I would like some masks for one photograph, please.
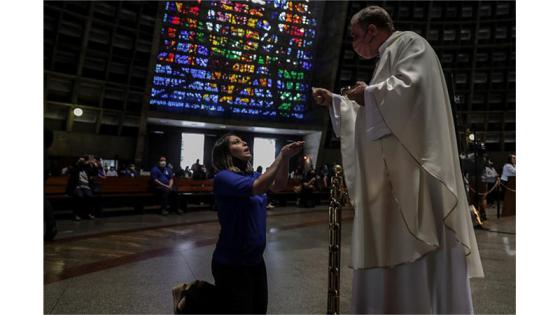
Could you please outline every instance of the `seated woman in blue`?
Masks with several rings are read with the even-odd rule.
[[[228,134],[219,139],[214,146],[212,155],[213,165],[216,170],[214,181],[214,193],[218,210],[218,216],[221,228],[212,261],[212,272],[217,287],[225,299],[224,311],[228,313],[263,314],[267,311],[268,294],[266,269],[263,254],[266,243],[266,208],[267,202],[265,193],[269,190],[280,191],[286,187],[288,176],[289,159],[301,151],[304,142],[295,142],[283,147],[280,153],[263,175],[253,171],[250,161],[252,156],[246,142],[234,135]]]

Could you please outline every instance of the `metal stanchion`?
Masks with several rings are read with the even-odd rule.
[[[329,256],[328,279],[328,291],[327,314],[340,314],[340,266],[341,244],[341,215],[342,207],[348,202],[348,196],[342,173],[342,167],[336,164],[334,168],[335,173],[331,180],[329,215]]]

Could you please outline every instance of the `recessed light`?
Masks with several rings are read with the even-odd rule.
[[[73,112],[74,116],[79,117],[83,115],[83,110],[80,108],[78,107],[74,109]]]

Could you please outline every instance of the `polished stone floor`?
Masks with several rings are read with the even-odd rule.
[[[213,282],[210,266],[211,257],[219,230],[216,213],[212,211],[197,211],[181,215],[159,216],[154,214],[114,216],[79,222],[64,220],[58,221],[59,233],[55,241],[44,243],[44,312],[51,314],[111,314],[120,313],[135,314],[172,313],[171,287],[179,283],[199,279]],[[327,207],[323,205],[312,209],[299,209],[294,207],[276,208],[269,211],[266,259],[269,285],[268,313],[325,313],[327,296],[328,236],[328,224]],[[477,314],[494,314],[515,313],[515,216],[497,219],[493,208],[489,210],[485,230],[475,230],[486,277],[471,280],[474,307]],[[342,250],[342,266],[349,266],[351,230],[353,213],[349,208],[343,211]],[[341,313],[348,313],[350,309],[351,289],[351,269],[343,268],[341,274]]]

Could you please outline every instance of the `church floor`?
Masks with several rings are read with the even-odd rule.
[[[171,288],[180,282],[190,282],[197,279],[213,282],[210,265],[211,257],[219,230],[216,213],[212,211],[196,211],[181,215],[162,216],[151,214],[110,217],[78,222],[63,219],[57,222],[59,230],[56,240],[44,244],[44,312],[51,314],[93,313],[97,314],[132,313],[137,314],[172,313]],[[301,209],[293,207],[277,208],[269,211],[266,259],[269,288],[268,313],[326,313],[328,250],[328,206],[322,205],[311,209]],[[515,217],[496,218],[495,209],[490,209],[486,226],[489,231],[475,230],[486,277],[471,280],[474,307],[476,314],[515,313]],[[352,213],[350,209],[343,211],[341,274],[341,313],[350,312],[352,272],[349,268]]]

